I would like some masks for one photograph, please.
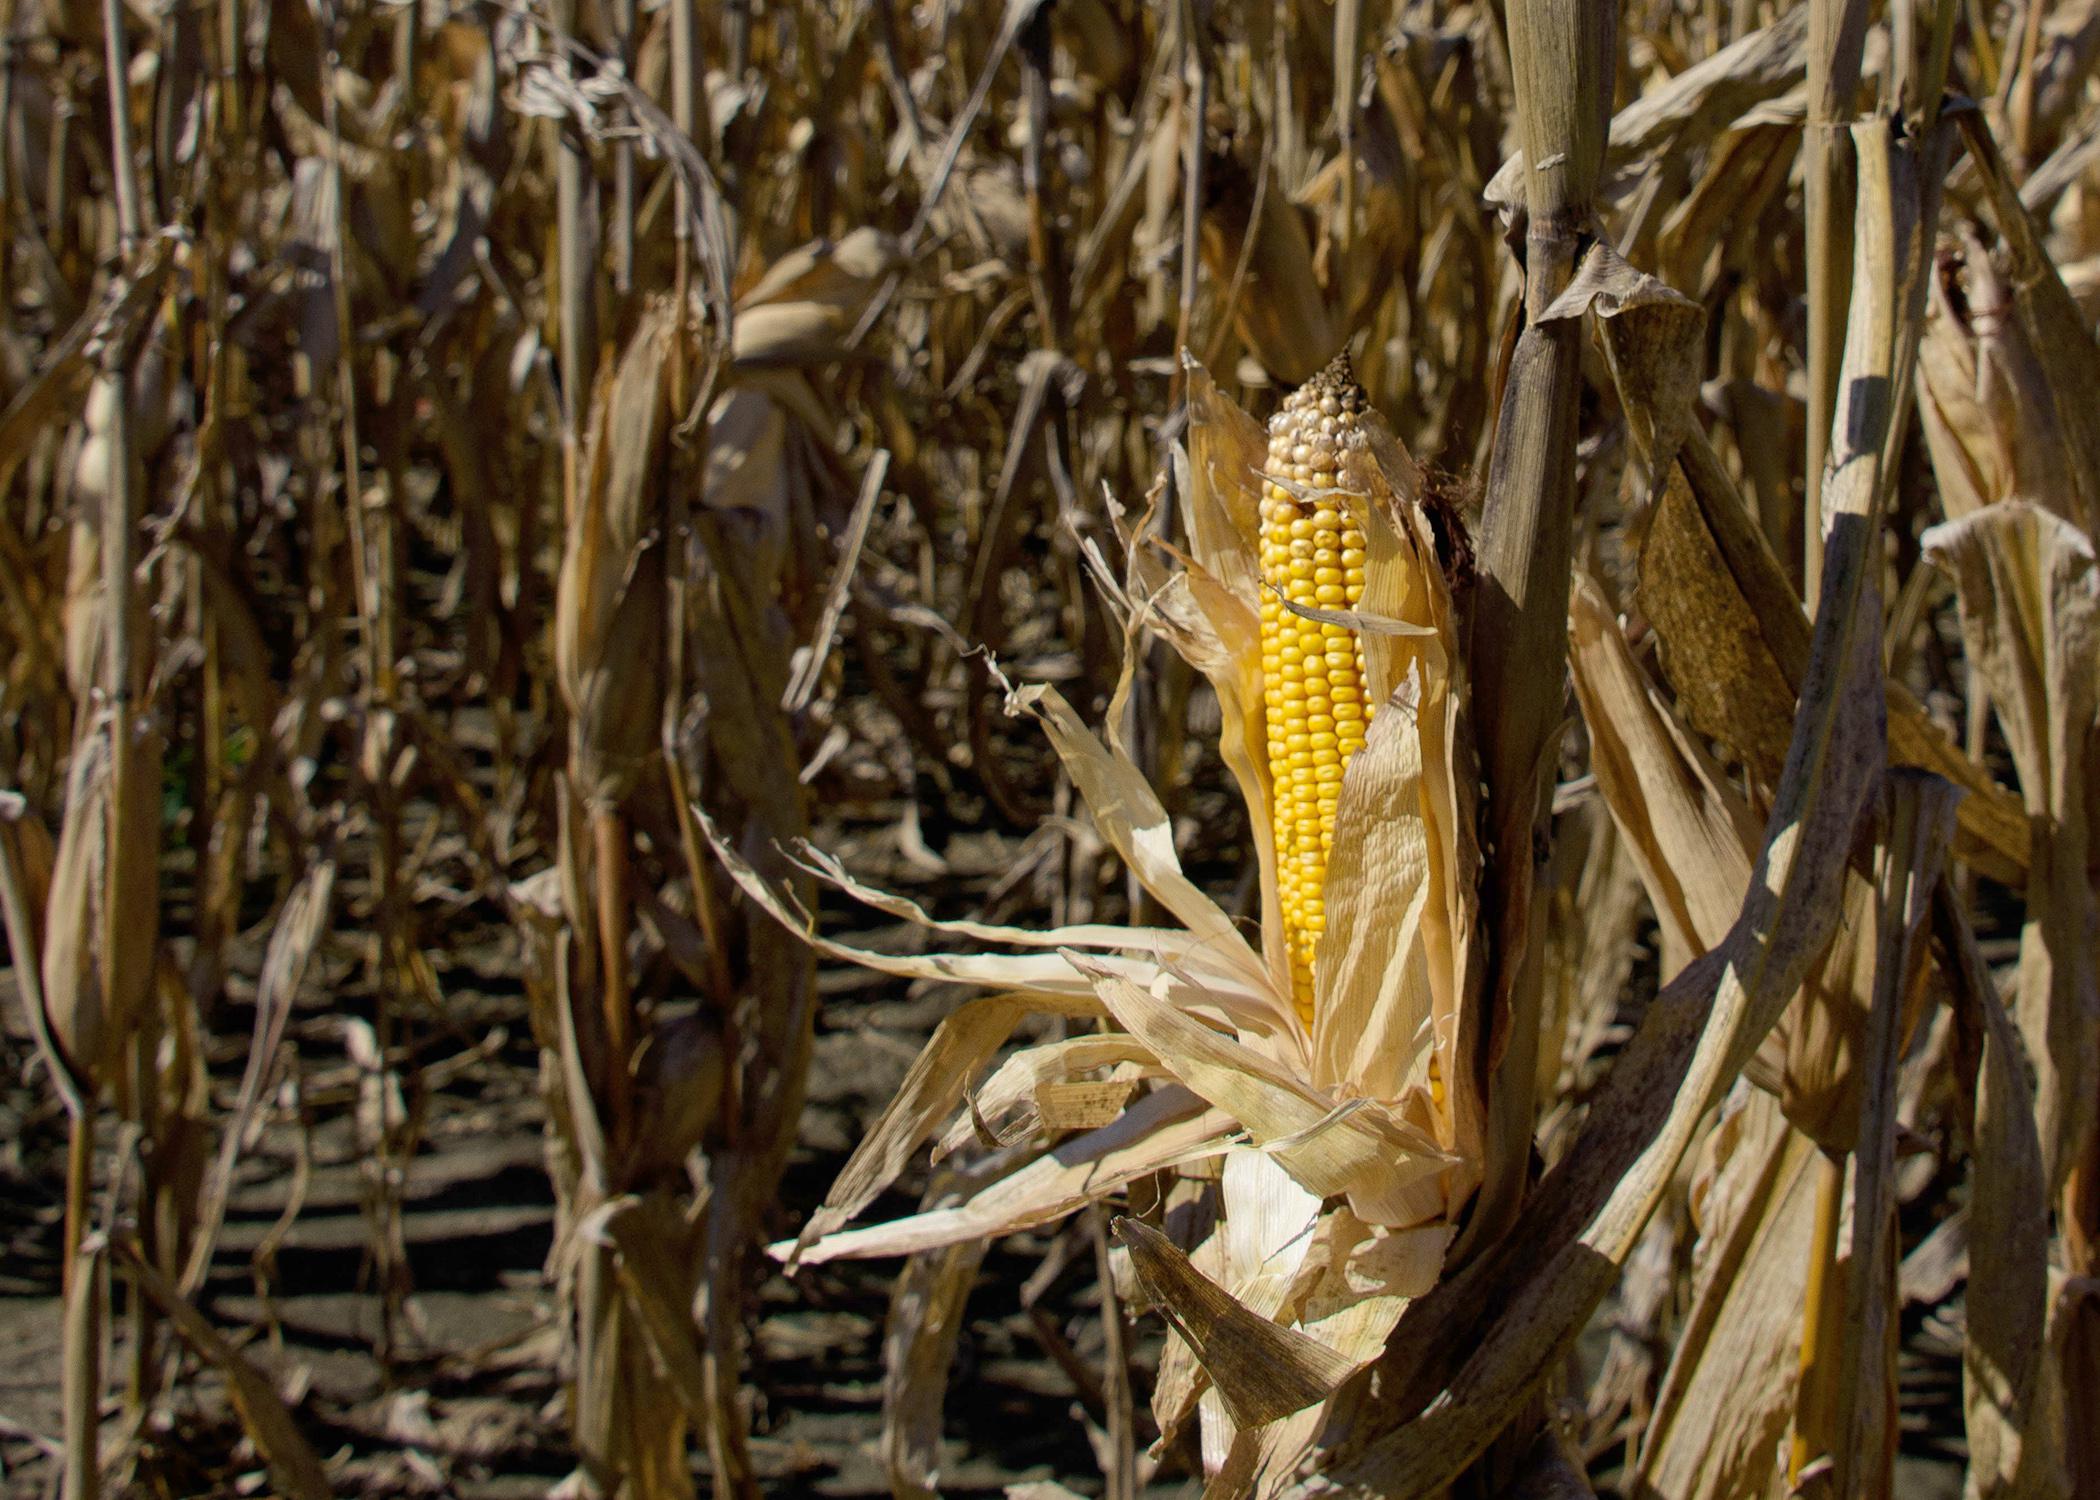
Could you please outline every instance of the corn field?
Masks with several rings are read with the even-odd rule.
[[[0,1493],[25,1496],[895,1497],[2100,1497],[2100,4],[2093,0],[1002,0],[477,0],[0,0]]]

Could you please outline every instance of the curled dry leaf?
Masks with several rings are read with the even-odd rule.
[[[852,230],[836,242],[813,241],[783,255],[737,300],[732,353],[738,367],[827,364],[848,354],[847,341],[885,277],[905,261],[903,245],[894,235],[866,226]]]

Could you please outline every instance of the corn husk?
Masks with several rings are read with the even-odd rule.
[[[1008,689],[1008,712],[1040,724],[1109,845],[1178,927],[1081,926],[1043,932],[931,919],[907,902],[860,885],[834,861],[806,850],[803,869],[945,941],[995,942],[1017,954],[955,948],[905,957],[860,952],[817,935],[800,904],[716,836],[716,851],[748,894],[823,950],[891,973],[959,980],[1002,992],[965,1004],[945,1022],[800,1237],[774,1254],[805,1263],[849,1255],[928,1254],[1059,1217],[1141,1175],[1222,1156],[1219,1228],[1195,1246],[1198,1263],[1139,1225],[1125,1230],[1145,1280],[1182,1333],[1163,1411],[1203,1410],[1206,1452],[1221,1466],[1235,1453],[1273,1488],[1319,1429],[1320,1409],[1345,1374],[1373,1358],[1407,1302],[1433,1282],[1454,1214],[1478,1180],[1480,1112],[1460,1034],[1473,924],[1473,816],[1453,605],[1404,452],[1385,434],[1343,467],[1339,486],[1369,535],[1361,628],[1372,700],[1384,704],[1343,779],[1313,1024],[1299,1021],[1284,971],[1268,835],[1256,835],[1266,924],[1260,952],[1182,870],[1165,810],[1113,732],[1104,744],[1049,687]],[[1254,521],[1265,443],[1258,428],[1191,365],[1192,426],[1183,467],[1191,554],[1170,574],[1135,551],[1126,630],[1158,632],[1211,680],[1227,713],[1223,749],[1259,830],[1268,828]],[[1057,1144],[966,1198],[884,1225],[845,1227],[942,1127],[950,1149],[989,1126],[1012,1148]],[[961,1116],[956,1107],[1018,1021],[1029,1012],[1100,1016],[1108,1032],[1023,1048],[984,1081]],[[1262,1389],[1278,1349],[1299,1375]]]
[[[124,854],[118,846],[127,841],[135,845],[157,831],[159,784],[143,775],[132,778],[127,808],[118,809],[105,730],[88,733],[76,750],[68,778],[66,811],[51,870],[43,948],[43,992],[51,1033],[75,1074],[99,1082],[109,1080],[114,1051],[136,1026],[150,995],[154,975],[150,939],[109,949],[105,942],[112,895],[127,913],[152,912],[156,907],[157,873],[147,850]],[[111,858],[119,858],[119,880],[110,880]]]
[[[571,719],[576,775],[587,799],[599,803],[616,799],[657,744],[662,686],[664,557],[659,469],[670,416],[668,398],[675,329],[672,308],[662,302],[653,308],[597,394],[573,511],[569,514],[555,605],[554,644],[556,672]]]

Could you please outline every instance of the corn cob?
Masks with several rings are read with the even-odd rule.
[[[1284,603],[1332,609],[1356,609],[1363,594],[1365,541],[1360,518],[1337,488],[1342,454],[1362,443],[1366,399],[1344,353],[1287,398],[1271,421],[1261,512],[1261,634],[1265,717],[1280,898],[1295,1006],[1307,1026],[1313,1015],[1313,955],[1325,926],[1323,892],[1343,772],[1350,757],[1362,747],[1369,716],[1361,643],[1346,626],[1313,621],[1290,611]]]

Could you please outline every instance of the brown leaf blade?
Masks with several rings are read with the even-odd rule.
[[[1199,1270],[1166,1236],[1137,1220],[1119,1216],[1110,1226],[1130,1250],[1134,1267],[1166,1317],[1189,1344],[1224,1402],[1235,1426],[1244,1431],[1273,1423],[1327,1399],[1357,1366],[1316,1339],[1251,1312]]]
[[[275,1482],[299,1500],[329,1500],[334,1493],[320,1462],[270,1382],[212,1326],[210,1322],[129,1240],[117,1239],[111,1247],[141,1288],[171,1321],[186,1343],[224,1376],[243,1426],[268,1464]]]

